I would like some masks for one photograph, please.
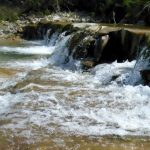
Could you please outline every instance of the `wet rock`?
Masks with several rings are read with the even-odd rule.
[[[94,60],[89,60],[91,59],[87,60],[89,59],[81,61],[81,65],[82,64],[84,69],[88,69],[94,67],[96,64]]]
[[[40,22],[36,24],[32,24],[23,28],[23,30],[22,37],[29,40],[42,39],[46,34],[49,39],[54,32],[56,32],[60,35],[63,31],[65,36],[70,34],[71,35],[69,43],[68,42],[69,55],[73,56],[73,58],[78,59],[83,61],[85,65],[90,66],[94,66],[83,60],[92,59],[95,65],[96,64],[115,61],[122,62],[127,60],[131,61],[136,58],[137,55],[141,45],[147,41],[149,39],[145,36],[150,35],[150,30],[148,29],[138,28],[134,26],[130,26],[124,25],[121,26],[117,25],[104,25],[96,23],[73,23],[62,20],[56,21],[44,22]]]
[[[28,28],[23,29],[23,37],[26,37],[27,40],[38,39],[42,38],[37,29],[37,25],[33,24],[35,25],[29,25]]]
[[[78,45],[79,45],[80,41],[84,38],[85,34],[85,32],[79,31],[75,33],[74,33],[70,41],[69,47],[69,51],[71,55],[73,49]]]
[[[150,87],[150,69],[144,69],[146,70],[141,70],[140,72],[143,80],[144,80],[145,85],[149,85]]]
[[[115,81],[118,77],[119,78],[120,75],[113,75],[111,79],[111,81]]]
[[[26,25],[23,29],[22,36],[22,38],[29,40],[34,40],[43,39],[49,29],[51,29],[51,33],[57,32],[61,32],[60,33],[65,31],[69,31],[72,30],[72,25],[70,23],[61,21],[59,22],[40,22],[36,24],[31,24],[27,26]]]
[[[101,58],[102,53],[104,49],[107,44],[109,39],[109,35],[104,35],[102,36],[100,35],[96,37],[95,45],[94,52],[94,57],[96,61],[96,62],[100,62],[99,61]]]
[[[100,62],[111,62],[117,60],[118,62],[122,62],[126,60],[128,60],[130,61],[136,58],[137,56],[138,51],[141,44],[140,43],[143,37],[145,36],[141,35],[140,35],[124,30],[125,29],[113,32],[110,32],[109,35],[109,40],[103,50],[101,56]]]
[[[75,52],[73,56],[75,59],[78,59],[83,58],[81,59],[86,58],[93,58],[94,56],[94,49],[95,39],[94,37],[89,35],[85,35],[85,37],[81,39],[79,44],[77,46]]]

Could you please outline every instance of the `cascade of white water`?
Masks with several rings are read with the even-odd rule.
[[[141,77],[140,71],[144,70],[149,68],[150,60],[150,52],[149,48],[144,48],[146,47],[142,48],[141,52],[140,52],[138,57],[137,57],[135,65],[133,70],[131,74],[130,75],[130,81],[129,83],[133,85],[138,84],[143,84],[143,81]]]
[[[96,135],[96,136],[112,134],[123,135],[143,135],[150,136],[150,121],[149,112],[150,103],[149,99],[150,95],[150,88],[142,85],[133,86],[138,80],[137,74],[135,71],[139,72],[141,66],[135,65],[136,61],[119,63],[115,62],[108,64],[106,63],[98,65],[87,72],[79,72],[80,62],[73,59],[72,55],[69,56],[68,47],[72,35],[67,35],[65,33],[55,33],[49,38],[46,46],[42,46],[42,41],[35,45],[35,40],[33,45],[22,47],[0,47],[1,58],[4,59],[4,55],[8,54],[4,62],[0,58],[0,63],[2,68],[0,71],[0,113],[1,117],[0,120],[11,120],[9,122],[0,127],[0,129],[6,132],[11,129],[13,133],[29,137],[33,136],[41,137],[41,129],[45,129],[43,133],[48,135],[52,132],[57,132],[57,129],[68,134],[83,135],[87,136]],[[10,59],[10,53],[18,55]],[[24,54],[29,56],[21,58]],[[19,55],[19,59],[15,58]]]
[[[48,42],[49,49],[54,48],[53,54],[49,57],[49,63],[52,65],[58,65],[65,69],[66,68],[72,70],[76,70],[80,68],[81,68],[80,65],[80,61],[74,60],[72,55],[69,55],[68,47],[70,40],[72,36],[73,35],[67,35],[66,37],[65,33],[67,32],[60,33],[60,35],[58,32],[54,33],[53,34],[49,40],[49,44]]]

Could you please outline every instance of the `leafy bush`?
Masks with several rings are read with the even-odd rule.
[[[127,15],[125,16],[130,16],[134,17],[136,13],[136,17],[145,9],[149,11],[150,13],[150,0],[87,0],[38,0],[0,0],[0,4],[2,4],[0,7],[0,19],[9,20],[14,20],[20,16],[20,14],[34,14],[47,15],[51,13],[51,12],[70,11],[82,11],[89,12],[97,16],[99,16],[106,19],[108,18],[107,22],[111,22],[112,16],[117,14],[118,16],[118,20],[119,22],[122,17],[122,20],[126,13]],[[149,14],[144,13],[147,15]]]
[[[18,19],[19,15],[20,15],[20,11],[19,8],[14,8],[16,7],[13,8],[4,6],[0,6],[0,20],[12,21],[12,22]]]

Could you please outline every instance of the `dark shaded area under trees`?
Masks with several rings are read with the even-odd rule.
[[[18,18],[23,15],[29,15],[34,14],[47,15],[53,12],[66,11],[83,11],[92,14],[92,16],[100,18],[101,22],[112,23],[136,23],[150,25],[150,1],[146,0],[93,0],[43,0],[0,0],[0,20],[5,20],[12,21]]]

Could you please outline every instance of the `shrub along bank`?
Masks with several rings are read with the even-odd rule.
[[[83,11],[91,14],[91,16],[100,18],[101,22],[112,23],[135,23],[144,24],[150,25],[150,1],[146,0],[93,0],[81,0],[19,0],[21,1],[15,0],[0,0],[0,20],[5,20],[12,21],[17,19],[21,16],[32,15],[30,14],[43,15],[47,15],[53,12],[68,11],[79,11],[77,12]]]

